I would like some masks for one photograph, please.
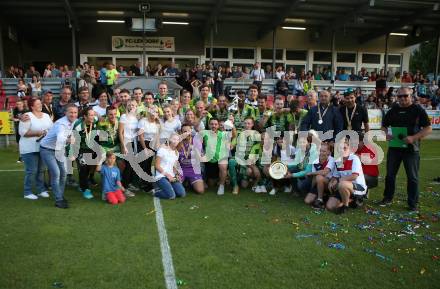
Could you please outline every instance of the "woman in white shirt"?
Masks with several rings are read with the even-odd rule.
[[[163,108],[163,112],[164,114],[163,119],[161,122],[161,126],[160,139],[161,143],[165,143],[170,137],[173,133],[175,133],[179,131],[181,127],[181,123],[179,119],[174,117],[172,109],[170,105],[164,105]]]
[[[177,197],[183,197],[187,194],[181,182],[177,168],[178,168],[178,161],[179,153],[178,155],[177,145],[179,144],[180,138],[178,134],[172,134],[169,139],[168,145],[164,145],[159,148],[156,158],[155,162],[156,176],[155,192],[154,196],[159,198],[166,199],[174,199]]]
[[[159,135],[160,129],[159,112],[157,107],[153,106],[147,110],[146,116],[141,119],[138,124],[138,136],[139,140],[138,145],[139,150],[144,150],[148,155],[147,159],[139,164],[143,170],[148,176],[152,176],[152,171],[151,169],[153,158],[159,144]],[[142,189],[148,193],[153,187],[151,182],[147,180],[143,180],[142,185]]]
[[[32,78],[31,82],[29,83],[31,94],[31,96],[36,97],[40,96],[42,91],[42,86],[40,81],[38,77],[39,76],[33,75]]]
[[[39,153],[40,149],[39,141],[44,137],[47,132],[53,125],[52,121],[48,114],[42,112],[42,104],[40,100],[36,98],[32,98],[29,102],[29,106],[32,112],[25,113],[30,117],[29,121],[19,123],[19,133],[21,136],[19,143],[19,148],[20,154],[25,166],[24,189],[24,198],[32,200],[36,200],[39,196],[45,198],[50,197],[44,184],[44,165]],[[34,180],[38,191],[38,196],[32,192],[32,187]]]
[[[121,116],[118,129],[120,142],[121,154],[137,154],[137,145],[136,141],[138,125],[137,110],[137,103],[134,99],[127,102],[127,112]],[[136,195],[128,189],[132,181],[133,181],[134,171],[129,162],[130,161],[125,160],[125,166],[122,172],[122,184],[126,189],[124,193],[128,197],[133,197]],[[132,190],[136,189],[135,187],[131,186]]]
[[[98,104],[92,107],[95,112],[95,115],[99,118],[100,118],[106,115],[106,109],[108,105],[108,96],[106,91],[104,91],[100,93],[98,97]]]

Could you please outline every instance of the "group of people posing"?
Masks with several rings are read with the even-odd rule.
[[[232,194],[239,195],[241,188],[250,188],[253,192],[274,195],[281,191],[302,196],[307,204],[342,214],[347,208],[361,205],[369,190],[378,184],[377,152],[372,145],[364,145],[363,135],[369,131],[367,110],[356,103],[354,91],[345,92],[343,105],[339,107],[331,105],[331,94],[327,91],[320,92],[319,97],[315,91],[309,91],[305,104],[295,97],[275,96],[273,102],[260,93],[257,85],[251,85],[247,91],[238,91],[233,102],[225,95],[213,97],[210,86],[201,85],[197,97],[185,90],[180,93],[180,100],[168,93],[167,83],[159,83],[157,95],[139,88],[115,90],[111,97],[105,89],[97,93],[95,102],[90,102],[89,88],[85,87],[78,88],[78,102],[71,102],[71,89],[63,88],[59,102],[44,104],[39,98],[29,99],[29,111],[19,117],[20,154],[25,165],[24,198],[29,199],[47,198],[49,186],[55,198],[55,207],[67,209],[68,203],[64,196],[66,181],[72,186],[72,168],[74,162],[78,170],[80,191],[85,199],[93,199],[97,194],[94,174],[101,173],[100,197],[112,204],[121,203],[139,191],[151,192],[157,198],[170,199],[185,196],[188,189],[202,195],[209,187],[215,189],[218,195],[224,195],[229,184]],[[382,204],[389,205],[394,194],[395,176],[402,160],[408,173],[409,167],[405,158],[419,151],[410,148],[429,132],[430,124],[425,112],[412,104],[402,102],[396,109],[405,111],[408,118],[417,115],[420,129],[410,126],[407,139],[408,148],[394,151],[394,165],[388,165],[387,186]],[[404,113],[396,112],[393,107],[384,118],[384,130],[405,118]],[[350,146],[352,139],[336,137],[343,130],[354,131],[359,138],[359,146]],[[408,203],[411,209],[417,208],[418,188],[410,188]],[[276,161],[287,166],[284,175],[275,177],[271,170]],[[417,175],[418,165],[414,165],[410,182],[417,187]],[[404,99],[410,102],[411,90],[403,87],[398,95],[409,95]],[[39,194],[33,194],[32,187],[34,180]],[[325,139],[320,140],[316,132],[323,132]],[[49,170],[46,179],[44,175],[45,167]],[[405,122],[398,126],[409,126]]]

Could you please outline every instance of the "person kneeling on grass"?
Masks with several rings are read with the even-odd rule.
[[[155,191],[154,196],[159,198],[166,199],[174,199],[177,197],[184,197],[186,194],[185,189],[182,184],[180,180],[179,175],[177,168],[179,155],[177,148],[180,139],[178,134],[172,134],[169,139],[167,144],[162,145],[157,152],[155,163],[156,175]]]
[[[362,161],[362,169],[364,173],[366,184],[368,188],[366,195],[366,198],[368,198],[369,190],[373,188],[378,186],[378,182],[379,170],[378,165],[373,162],[376,157],[376,153],[372,147],[370,148],[365,145],[363,141],[364,137],[364,133],[359,133],[359,145],[356,154]],[[364,158],[361,157],[364,155]]]
[[[349,206],[356,208],[355,207],[362,205],[363,199],[367,190],[361,162],[358,156],[350,152],[349,141],[344,139],[339,142],[336,148],[340,150],[341,154],[341,159],[336,161],[334,170],[328,186],[329,190],[332,194],[327,203],[326,206],[329,211],[333,211],[338,214],[344,213]]]
[[[329,181],[332,177],[332,172],[335,165],[333,157],[331,156],[332,152],[332,145],[324,141],[321,145],[320,150],[319,159],[314,162],[312,168],[312,172],[308,173],[307,176],[312,177],[312,190],[306,196],[304,200],[305,203],[314,207],[312,208],[320,209],[324,207],[324,201],[325,193],[328,193],[328,185]]]
[[[121,180],[121,176],[120,171],[116,165],[115,167],[116,159],[116,155],[110,151],[106,153],[106,160],[105,164],[101,168],[100,172],[101,174],[103,199],[108,201],[110,204],[115,205],[119,203],[124,203],[126,199],[123,193],[125,189],[122,185]]]

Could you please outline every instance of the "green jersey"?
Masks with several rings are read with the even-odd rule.
[[[211,136],[212,131],[211,131],[203,135],[203,145],[205,150],[205,154],[210,158],[209,162],[213,163],[217,163],[218,161],[223,159],[229,157],[229,149],[226,145],[228,141],[229,132],[217,131],[217,138],[214,144],[214,139],[212,135]]]
[[[243,129],[244,121],[246,118],[251,117],[254,119],[255,119],[255,111],[253,107],[249,105],[245,104],[242,110],[238,109],[238,111],[234,112],[234,125],[237,130],[241,130]]]
[[[293,122],[293,118],[291,114],[286,112],[282,112],[281,114],[275,114],[275,113],[270,116],[266,124],[266,128],[274,126],[276,127],[276,131],[288,131],[289,129],[289,125]]]
[[[80,150],[91,150],[91,147],[92,143],[90,143],[93,138],[97,143],[97,137],[96,126],[97,122],[95,121],[91,123],[93,124],[87,125],[86,124],[83,119],[79,119],[74,123],[73,127],[73,131],[77,131],[79,135],[81,140],[80,139],[80,144],[79,146]]]
[[[102,142],[99,138],[99,143],[105,152],[109,151],[118,152],[120,151],[120,147],[119,145],[120,143],[118,131],[119,124],[119,120],[116,120],[116,122],[114,125],[110,123],[107,119],[103,119],[105,120],[98,122],[96,127],[98,131],[103,131],[107,133],[107,140],[102,139]]]

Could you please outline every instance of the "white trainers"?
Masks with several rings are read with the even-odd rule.
[[[232,194],[237,195],[239,194],[239,186],[234,186],[232,193]]]
[[[254,186],[253,188],[252,186],[252,191],[256,193],[260,193],[260,186]]]
[[[217,190],[217,195],[224,195],[224,185],[219,185],[218,192]]]
[[[285,186],[284,189],[284,193],[290,193],[292,191],[292,187],[290,186]]]
[[[40,197],[45,198],[49,198],[49,193],[47,191],[43,191],[45,192],[41,192],[41,193],[37,195]]]
[[[263,185],[261,185],[260,188],[260,192],[263,193],[267,193],[267,190],[265,186]]]
[[[269,195],[273,196],[276,195],[276,190],[273,188],[269,193]]]
[[[34,194],[30,194],[23,197],[26,199],[33,200],[37,200],[38,198],[38,196]]]

